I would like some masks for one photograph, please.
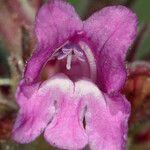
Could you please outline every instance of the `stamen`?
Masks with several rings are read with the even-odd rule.
[[[63,54],[65,53],[58,55],[57,58],[59,60],[61,60],[65,58],[66,56],[67,58],[67,54]]]
[[[84,62],[85,62],[85,59],[82,57],[76,56],[75,54],[75,56],[79,61]]]
[[[71,69],[71,65],[72,61],[77,61],[77,60],[81,62],[85,62],[85,58],[84,53],[82,47],[81,49],[82,42],[81,45],[71,44],[72,43],[68,44],[67,44],[62,47],[54,53],[52,58],[54,57],[56,59],[60,61],[61,60],[66,59],[66,69],[69,70]]]
[[[68,54],[67,58],[66,69],[69,70],[71,69],[72,56],[71,52],[70,54]]]
[[[69,54],[72,50],[73,49],[62,48],[62,52],[65,54]]]
[[[73,49],[74,53],[77,57],[82,57],[83,56],[83,52],[76,49]]]

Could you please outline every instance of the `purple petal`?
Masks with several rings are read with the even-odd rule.
[[[77,34],[78,31],[82,30],[83,25],[80,19],[76,13],[73,7],[64,1],[62,0],[49,0],[48,3],[44,4],[40,9],[36,17],[36,26],[35,31],[37,36],[38,42],[38,46],[36,50],[33,54],[28,63],[26,67],[24,76],[29,82],[29,83],[33,82],[37,79],[42,67],[48,60],[54,51],[60,47],[68,41],[73,35]]]
[[[128,125],[127,123],[130,111],[130,107],[129,103],[123,96],[119,95],[113,96],[114,97],[109,97],[105,95],[103,95],[95,85],[89,82],[85,81],[80,81],[76,83],[76,94],[80,96],[84,101],[87,108],[85,112],[86,130],[86,132],[89,138],[89,145],[91,149],[92,150],[123,150],[125,147],[125,145],[127,137],[127,129]]]
[[[92,115],[91,116],[87,116],[86,119],[87,127],[86,127],[88,135],[89,135],[89,141],[91,149],[96,150],[121,150],[125,149],[126,142],[127,138],[128,125],[127,121],[128,121],[130,111],[129,110],[130,106],[128,102],[122,97],[118,97],[110,98],[106,96],[105,98],[107,105],[107,107],[103,109],[99,103],[100,102],[92,101],[91,101],[89,105],[89,110],[86,112]],[[117,101],[112,101],[115,100]]]
[[[72,85],[72,82],[68,80],[69,79],[61,75],[57,75],[49,80],[44,82],[39,88],[32,96],[31,98],[26,100],[21,107],[16,121],[13,130],[13,139],[16,141],[20,143],[28,143],[32,141],[41,134],[47,125],[52,119],[55,113],[55,101],[61,99],[63,93],[67,93],[71,89]]]
[[[59,148],[64,149],[75,150],[84,148],[87,144],[88,142],[88,138],[85,131],[83,127],[82,121],[83,121],[81,116],[82,112],[81,113],[82,109],[81,100],[79,96],[75,96],[73,92],[74,92],[74,86],[72,82],[72,87],[69,88],[73,90],[72,91],[70,90],[65,94],[61,94],[60,100],[56,105],[58,109],[55,117],[51,123],[48,126],[45,131],[45,139],[52,145]]]
[[[126,78],[126,73],[124,64],[124,60],[126,55],[126,53],[129,47],[135,38],[136,33],[137,29],[137,18],[135,14],[124,6],[110,6],[112,7],[107,7],[96,13],[89,18],[89,19],[84,22],[84,29],[86,33],[86,37],[88,38],[91,43],[91,48],[95,51],[93,51],[97,60],[98,76],[98,82],[102,90],[109,93],[120,90],[124,83]]]
[[[17,88],[16,93],[16,101],[20,107],[21,106],[22,106],[26,104],[26,100],[27,102],[29,98],[30,100],[30,98],[34,92],[38,92],[36,91],[38,90],[41,83],[39,82],[31,85],[27,85],[26,82],[26,80],[22,79],[24,80],[21,80]]]

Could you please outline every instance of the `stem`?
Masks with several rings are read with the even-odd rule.
[[[4,100],[0,99],[0,105],[3,105],[10,108],[14,110],[17,110],[18,109],[17,105],[13,102],[12,101]]]
[[[12,85],[12,80],[10,79],[4,78],[3,80],[1,77],[0,82],[0,86],[8,86]]]

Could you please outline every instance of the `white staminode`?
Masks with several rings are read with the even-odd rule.
[[[82,50],[83,50],[86,57],[88,61],[90,68],[90,72],[91,76],[90,74],[92,80],[95,81],[96,81],[97,71],[96,66],[96,62],[93,54],[89,46],[85,43],[81,41],[80,40],[79,44]]]
[[[69,70],[71,69],[72,56],[72,53],[68,54],[67,58],[66,69]]]

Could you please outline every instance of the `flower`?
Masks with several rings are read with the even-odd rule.
[[[82,22],[72,6],[65,1],[57,0],[51,0],[42,6],[37,15],[36,20],[35,32],[37,37],[38,44],[36,49],[26,65],[23,77],[18,87],[16,94],[17,101],[20,107],[19,113],[13,129],[13,136],[14,140],[20,143],[28,143],[36,139],[42,132],[48,143],[59,148],[72,150],[83,149],[88,143],[92,150],[124,150],[127,137],[127,123],[130,112],[130,105],[124,96],[120,94],[120,90],[124,84],[126,79],[126,71],[124,62],[127,50],[135,38],[137,27],[137,17],[132,11],[123,6],[114,6],[106,7],[92,15],[90,18]],[[45,65],[54,61],[58,68],[49,73],[48,79],[44,81],[40,80],[40,75]]]

